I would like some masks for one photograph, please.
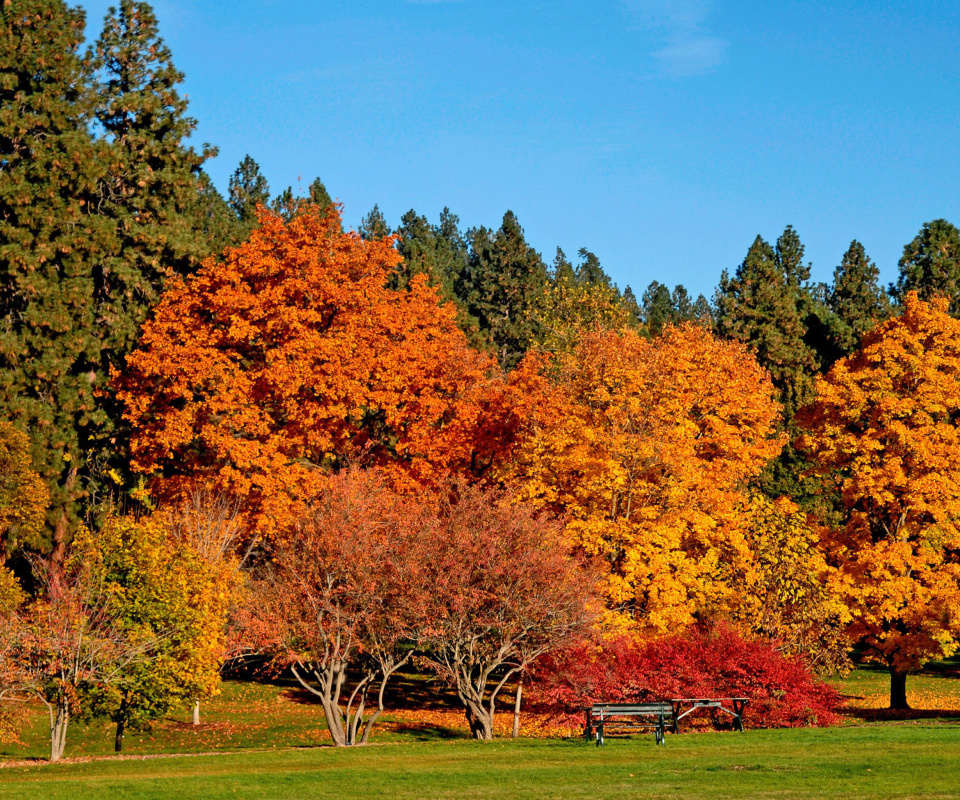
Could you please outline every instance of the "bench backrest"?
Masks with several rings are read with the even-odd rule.
[[[672,715],[674,711],[673,705],[668,702],[649,702],[647,703],[625,704],[595,704],[591,709],[591,714],[608,716],[613,715]]]

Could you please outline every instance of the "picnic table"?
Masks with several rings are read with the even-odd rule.
[[[605,733],[653,729],[657,745],[665,746],[665,733],[669,727],[674,733],[679,733],[679,721],[695,711],[708,710],[714,717],[719,711],[732,717],[734,729],[743,732],[743,713],[749,698],[681,698],[635,703],[597,703],[585,710],[585,720],[584,735],[587,742],[595,736],[597,746],[603,746]]]

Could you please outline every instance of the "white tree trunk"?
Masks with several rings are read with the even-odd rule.
[[[192,725],[196,726],[200,725],[200,701],[196,700],[193,708],[193,712]]]

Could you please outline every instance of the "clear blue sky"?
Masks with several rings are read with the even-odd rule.
[[[209,170],[220,190],[247,152],[259,162],[274,191],[319,176],[345,207],[345,222],[352,227],[377,202],[393,226],[411,206],[434,221],[447,204],[466,225],[498,226],[505,209],[515,210],[532,244],[550,261],[558,244],[572,257],[581,245],[593,250],[616,281],[640,292],[653,278],[710,295],[723,268],[734,270],[757,233],[772,241],[789,222],[799,231],[817,279],[827,280],[853,237],[861,240],[889,282],[903,247],[925,220],[943,216],[960,225],[960,4],[952,0],[752,2],[721,0],[566,0],[495,2],[488,0],[220,0],[156,0],[154,6],[199,123],[196,139],[221,148]],[[95,36],[109,2],[87,1],[88,31]]]

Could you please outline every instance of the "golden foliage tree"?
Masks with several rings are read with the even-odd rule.
[[[650,341],[632,332],[587,332],[572,353],[559,356],[552,370],[556,388],[549,401],[540,402],[541,419],[501,477],[518,486],[520,495],[569,518],[566,531],[570,546],[607,563],[603,589],[615,623],[661,632],[685,625],[705,614],[725,612],[733,605],[752,556],[734,513],[744,487],[783,444],[774,432],[779,410],[770,379],[741,345],[717,340],[699,326],[667,328],[662,338]]]
[[[924,303],[913,292],[906,295],[903,316],[886,321],[865,336],[860,351],[836,364],[817,384],[817,399],[799,418],[807,431],[799,443],[816,458],[818,471],[838,482],[847,521],[829,536],[830,555],[847,578],[847,598],[855,616],[851,633],[867,646],[869,655],[889,667],[891,675],[891,708],[906,708],[906,674],[931,658],[952,654],[960,641],[960,432],[956,423],[960,412],[960,322],[950,317],[945,299]]]
[[[828,563],[819,533],[792,501],[784,497],[774,501],[758,493],[745,500],[738,513],[753,561],[740,592],[740,602],[732,616],[741,626],[759,635],[776,640],[784,653],[801,656],[810,667],[820,673],[844,672],[849,668],[847,626],[851,618],[842,593],[843,578],[835,567]]]
[[[40,476],[32,470],[28,437],[10,424],[0,421],[0,567],[18,546],[38,542],[45,523],[45,516],[49,498],[47,486]]]

